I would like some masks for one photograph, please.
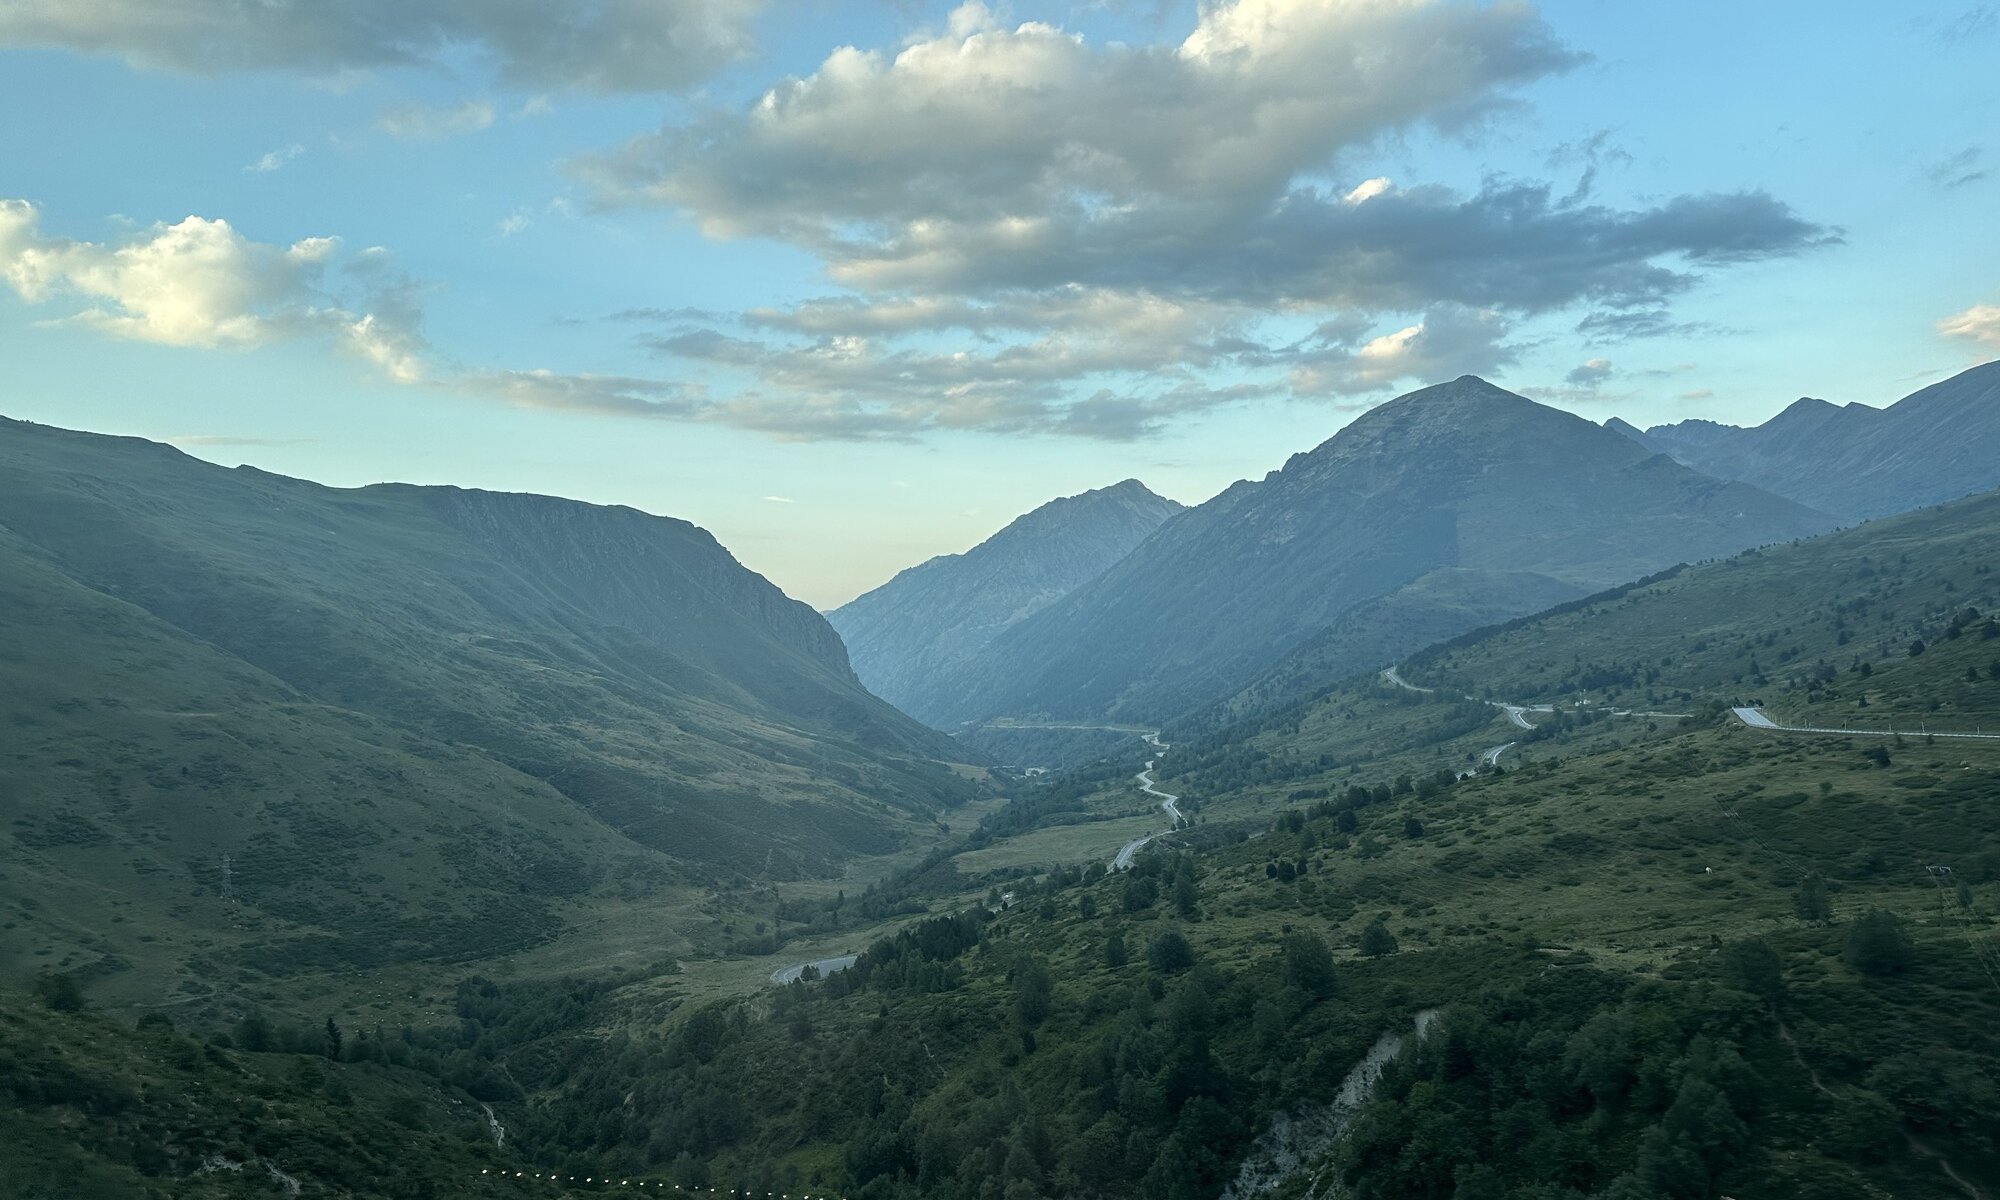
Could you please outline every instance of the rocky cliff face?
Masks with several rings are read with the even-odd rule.
[[[1388,402],[1259,482],[1242,482],[1168,523],[1111,569],[998,637],[951,681],[950,694],[966,698],[942,717],[965,719],[1004,714],[1160,720],[1240,688],[1292,646],[1362,605],[1445,567],[1508,573],[1508,594],[1526,597],[1559,588],[1595,589],[1669,565],[1826,530],[1834,519],[1745,485],[1708,478],[1613,432],[1468,376]],[[1522,588],[1522,573],[1546,577],[1549,589]]]
[[[1843,406],[1805,397],[1760,426],[1744,428],[1695,419],[1648,429],[1638,439],[1705,473],[1746,482],[1821,510],[1852,519],[1874,518],[1950,500],[2000,486],[2000,361],[1973,368],[1914,393],[1883,410],[1854,402]]]
[[[1115,485],[1052,501],[1022,516],[968,552],[931,559],[826,615],[845,641],[859,677],[872,690],[918,718],[939,722],[962,701],[951,693],[958,667],[1006,630],[1057,601],[1116,562],[1184,507],[1129,479]]]

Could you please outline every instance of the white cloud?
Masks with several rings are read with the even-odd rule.
[[[786,504],[793,504],[797,502],[792,498],[779,495],[767,495],[761,498],[767,502]]]
[[[1342,199],[1345,204],[1358,205],[1392,190],[1393,182],[1386,177],[1376,177],[1364,181],[1345,194]]]
[[[305,337],[326,337],[377,366],[391,378],[407,381],[421,377],[423,342],[414,286],[379,249],[343,259],[338,239],[314,236],[285,246],[250,241],[225,221],[193,217],[136,231],[117,244],[70,240],[43,233],[35,206],[17,199],[0,201],[0,279],[31,304],[49,304],[66,299],[84,304],[51,323],[85,326],[112,337],[177,346],[242,349]]]
[[[473,100],[453,107],[404,106],[384,111],[377,119],[378,127],[392,136],[408,140],[432,140],[472,134],[486,130],[495,122],[495,110],[490,102]]]
[[[1049,23],[1002,26],[982,4],[961,5],[943,31],[914,37],[896,51],[839,48],[808,76],[779,82],[741,111],[708,111],[576,165],[605,202],[681,209],[712,236],[770,235],[814,252],[837,282],[863,292],[971,296],[1073,285],[1267,306],[1312,306],[1414,312],[1442,302],[1534,312],[1590,300],[1619,307],[1657,302],[1692,285],[1691,269],[1800,251],[1828,236],[1763,193],[1673,197],[1634,212],[1589,205],[1531,182],[1495,181],[1470,197],[1430,184],[1401,187],[1356,169],[1387,138],[1422,125],[1458,131],[1509,105],[1513,91],[1580,62],[1525,3],[1473,4],[1441,0],[1213,0],[1179,43],[1098,46]]]
[[[116,57],[134,65],[203,74],[240,70],[287,69],[316,74],[439,63],[448,54],[469,49],[492,63],[502,83],[525,88],[620,92],[686,89],[748,53],[753,43],[752,23],[764,0],[595,0],[586,4],[527,0],[36,0],[0,2],[0,46],[51,47]]]
[[[1938,331],[1945,336],[1969,339],[1986,345],[2000,346],[2000,305],[1975,305],[1961,312],[1945,317],[1937,322]]]
[[[281,169],[294,159],[305,153],[304,145],[294,143],[288,147],[268,152],[243,168],[245,173],[270,173]]]
[[[1577,62],[1524,4],[1477,6],[1428,0],[1236,0],[1206,5],[1197,26],[1180,45],[1090,47],[1076,35],[1040,22],[1004,28],[977,2],[956,10],[946,33],[914,40],[894,55],[845,47],[832,53],[812,76],[779,83],[744,113],[721,113],[641,139],[589,169],[608,197],[686,208],[715,234],[766,233],[818,247],[842,259],[866,257],[869,246],[951,240],[961,234],[1033,245],[1061,226],[1092,224],[1165,208],[1183,211],[1182,221],[1262,208],[1297,176],[1389,132],[1425,123],[1457,127],[1496,106],[1506,90]],[[850,248],[856,221],[884,231]]]
[[[1696,284],[1697,271],[1806,250],[1836,237],[1763,192],[1672,196],[1635,210],[1589,203],[1589,188],[1495,178],[1470,195],[1432,184],[1399,185],[1365,169],[1385,140],[1421,126],[1461,132],[1510,105],[1516,89],[1579,63],[1529,5],[1428,0],[1209,0],[1179,42],[1095,45],[1050,23],[1002,24],[985,5],[963,4],[937,29],[886,50],[839,48],[807,76],[779,82],[743,110],[702,112],[575,166],[604,202],[677,208],[713,237],[770,236],[806,249],[851,294],[743,314],[749,337],[704,318],[653,343],[680,363],[749,377],[744,420],[779,420],[788,401],[810,427],[1013,427],[1130,436],[1165,416],[1267,392],[1288,376],[1297,395],[1348,394],[1506,365],[1515,353],[1502,339],[1516,318],[1589,304],[1606,333],[1665,329],[1665,302]],[[1259,340],[1303,317],[1323,322],[1312,345],[1266,346]],[[1568,153],[1591,165],[1618,157],[1602,135]]]
[[[524,210],[518,210],[504,218],[497,224],[497,231],[503,237],[511,237],[522,233],[533,224],[532,217]]]
[[[1401,383],[1438,381],[1466,374],[1490,375],[1515,361],[1518,351],[1503,342],[1509,326],[1499,313],[1443,304],[1427,312],[1421,322],[1357,342],[1353,323],[1338,323],[1322,330],[1322,349],[1302,353],[1292,371],[1292,389],[1302,395],[1352,395],[1387,390]]]

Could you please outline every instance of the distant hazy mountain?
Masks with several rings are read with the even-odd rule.
[[[1185,506],[1154,494],[1135,478],[1050,502],[1022,516],[966,553],[940,556],[900,572],[892,580],[826,615],[843,639],[861,682],[906,712],[925,720],[940,721],[964,704],[954,685],[962,665],[1008,628],[1057,601],[1116,562]]]
[[[972,719],[1000,713],[1158,720],[1241,689],[1292,647],[1373,601],[1445,568],[1500,573],[1491,591],[1512,600],[1471,606],[1465,626],[1534,610],[1565,589],[1593,590],[1675,563],[1824,531],[1835,519],[1755,488],[1706,477],[1609,430],[1468,376],[1404,396],[1362,416],[1332,439],[1257,482],[1239,482],[1211,501],[1181,514],[1103,574],[998,637],[939,691],[959,703],[933,713],[935,719]],[[1409,636],[1432,640],[1455,623],[1433,619],[1449,601],[1412,625]],[[1442,591],[1463,596],[1472,584],[1454,573]],[[1375,632],[1395,627],[1386,614],[1374,613],[1367,622]],[[1369,636],[1371,654],[1396,640]]]
[[[1975,367],[1917,392],[1882,410],[1855,402],[1842,406],[1804,397],[1760,426],[1742,428],[1699,419],[1653,427],[1641,433],[1616,418],[1607,425],[1710,475],[1743,481],[1845,518],[1871,518],[1910,510],[2000,486],[2000,360]]]
[[[157,444],[0,420],[0,673],[0,822],[12,821],[14,843],[0,842],[0,893],[67,897],[0,942],[0,976],[25,944],[73,947],[82,962],[155,964],[167,976],[191,959],[190,928],[220,942],[206,954],[275,973],[496,953],[530,946],[596,905],[657,897],[664,887],[830,875],[852,856],[888,852],[934,834],[938,811],[971,791],[942,761],[963,752],[862,689],[826,621],[735,561],[708,533],[683,521],[545,497],[397,485],[338,490],[245,468],[223,469]],[[660,929],[658,945],[685,951],[681,930]],[[148,915],[143,923],[112,916],[121,904]]]

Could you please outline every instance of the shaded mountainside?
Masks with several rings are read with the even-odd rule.
[[[1730,705],[1759,701],[1780,721],[1862,729],[2000,730],[2000,492],[1993,492],[1812,538],[1668,571],[1585,598],[1438,642],[1401,660],[1400,675],[1422,693],[1392,686],[1372,667],[1287,705],[1266,707],[1234,720],[1219,706],[1169,726],[1164,735],[1177,746],[1162,775],[1197,795],[1255,779],[1281,791],[1338,779],[1357,764],[1394,762],[1400,770],[1470,769],[1483,748],[1518,739],[1517,755],[1564,754],[1639,735],[1648,719],[1604,718],[1609,712],[1688,713],[1706,724]],[[1522,732],[1487,700],[1554,707],[1531,717],[1536,729]]]
[[[1587,594],[1582,587],[1536,573],[1444,568],[1427,574],[1387,594],[1359,605],[1293,649],[1242,691],[1208,710],[1206,717],[1246,715],[1311,695],[1357,674],[1371,673],[1411,652],[1472,628],[1482,627],[1524,612],[1535,612]]]
[[[1531,611],[1560,588],[1584,593],[1670,564],[1825,531],[1834,519],[1743,484],[1719,482],[1636,445],[1626,437],[1469,377],[1404,396],[1367,413],[1327,442],[1256,482],[1242,482],[1169,522],[1111,569],[997,638],[955,681],[960,704],[940,717],[962,720],[1004,713],[1158,721],[1243,688],[1298,643],[1377,599],[1444,569],[1504,573],[1490,590]],[[1409,648],[1456,629],[1447,620],[1414,623]],[[1497,609],[1481,606],[1466,621],[1492,619]],[[1522,576],[1541,576],[1540,585],[1523,588]],[[1377,629],[1395,624],[1377,613]]]
[[[1879,517],[1951,500],[2000,485],[2000,362],[1991,362],[1922,389],[1883,410],[1855,402],[1840,407],[1821,399],[1803,398],[1760,426],[1741,428],[1698,419],[1654,427],[1641,434],[1622,420],[1608,426],[1707,474],[1749,483],[1815,508],[1849,518]]]
[[[864,691],[825,621],[734,561],[706,532],[684,522],[554,499],[390,485],[341,491],[248,469],[217,468],[155,443],[0,423],[0,624],[16,635],[0,653],[0,815],[10,822],[2,896],[66,895],[0,942],[0,968],[16,974],[50,946],[106,977],[134,964],[195,978],[188,929],[222,937],[224,956],[275,973],[517,949],[560,931],[566,905],[612,896],[634,901],[679,885],[831,875],[850,857],[891,852],[934,836],[937,813],[974,790],[948,763],[965,752]],[[136,901],[145,923],[111,915]]]
[[[903,571],[888,582],[826,615],[842,637],[862,681],[873,691],[920,719],[942,724],[965,704],[955,687],[956,674],[967,661],[1007,629],[1058,600],[1123,557],[1184,506],[1153,494],[1136,479],[1052,501],[1022,516],[966,553],[940,556]]]

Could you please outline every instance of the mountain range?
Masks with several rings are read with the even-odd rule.
[[[1468,376],[1403,396],[1366,413],[1319,447],[1169,519],[1125,556],[1053,603],[1010,625],[937,681],[922,716],[942,727],[1001,716],[1156,722],[1247,688],[1308,639],[1333,637],[1340,644],[1297,674],[1314,677],[1366,667],[1465,628],[1524,613],[1683,561],[1823,532],[1836,518],[1747,484],[1714,479],[1607,429]]]
[[[2000,360],[1969,369],[1881,409],[1858,403],[1840,405],[1804,397],[1761,425],[1746,428],[1695,419],[1640,430],[1615,418],[1610,426],[1646,446],[1707,474],[1748,483],[1846,519],[1874,518],[1951,500],[2000,485]]]

